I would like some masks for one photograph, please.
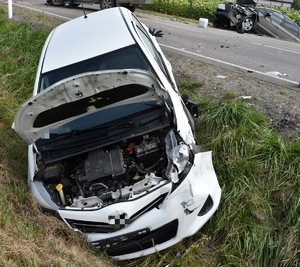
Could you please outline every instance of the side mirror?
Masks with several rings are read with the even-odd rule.
[[[194,102],[190,100],[185,96],[182,97],[185,104],[188,110],[193,118],[198,118],[199,116],[199,112],[197,103]]]
[[[267,17],[271,17],[271,13],[268,13],[264,15],[265,19]]]

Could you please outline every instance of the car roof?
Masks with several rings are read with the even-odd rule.
[[[43,73],[69,65],[90,58],[134,44],[135,42],[130,30],[131,24],[129,23],[131,19],[130,12],[125,8],[119,7],[109,9],[95,12],[87,15],[88,16],[83,15],[77,18],[63,24],[54,29],[48,41],[45,45],[42,69],[41,68],[41,73]],[[70,30],[76,28],[76,31]],[[117,24],[117,28],[113,26]],[[70,43],[73,45],[65,45]]]

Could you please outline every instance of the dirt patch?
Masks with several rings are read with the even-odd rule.
[[[237,98],[241,99],[250,105],[255,109],[261,111],[270,118],[270,125],[280,133],[285,136],[292,135],[300,135],[300,105],[297,103],[300,96],[300,87],[298,91],[290,90],[286,88],[264,81],[253,78],[236,72],[228,71],[222,68],[172,54],[167,52],[167,57],[173,67],[173,71],[178,85],[187,80],[194,82],[199,82],[204,85],[199,89],[197,94],[199,97],[216,98],[221,98],[227,93],[233,94]]]

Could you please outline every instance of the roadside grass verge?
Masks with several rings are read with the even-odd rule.
[[[219,250],[220,266],[299,266],[300,262],[299,254],[299,213],[300,209],[299,188],[299,154],[299,142],[296,136],[284,141],[277,132],[271,130],[264,115],[249,108],[243,103],[238,100],[232,101],[221,100],[203,101],[199,104],[202,115],[197,124],[197,137],[199,141],[206,139],[207,149],[214,151],[214,165],[223,189],[221,205],[217,216],[213,217],[214,224],[208,224],[214,240],[222,240]]]
[[[283,139],[278,133],[270,129],[267,118],[261,113],[250,108],[243,102],[236,100],[235,95],[227,91],[222,99],[204,99],[198,95],[202,84],[187,80],[179,85],[180,90],[198,103],[201,116],[196,121],[196,140],[207,150],[212,150],[214,166],[222,189],[222,197],[219,209],[204,227],[195,235],[184,240],[171,248],[146,257],[122,262],[110,261],[102,254],[96,254],[78,234],[67,228],[65,224],[55,217],[42,212],[26,189],[27,163],[27,155],[26,146],[10,128],[19,105],[31,96],[36,69],[43,44],[51,29],[43,26],[37,27],[28,23],[8,21],[5,17],[5,10],[0,8],[0,52],[2,56],[0,66],[0,192],[1,196],[0,209],[0,266],[82,266],[86,267],[101,266],[151,266],[164,267],[169,264],[182,267],[196,266],[200,267],[231,266],[300,266],[300,222],[299,218],[300,208],[300,180],[299,176],[300,152],[300,143],[296,137]],[[36,14],[30,13],[27,19],[36,21]]]
[[[1,197],[0,206],[0,266],[46,266],[109,266],[101,257],[97,256],[87,243],[80,236],[70,229],[56,217],[41,212],[34,199],[27,191],[27,148],[24,142],[10,129],[16,112],[21,103],[28,99],[32,94],[36,70],[43,44],[52,28],[31,26],[30,23],[11,21],[7,21],[5,9],[0,7],[0,38],[1,42],[0,51],[1,56],[0,67],[0,193]],[[37,21],[41,15],[27,12],[28,18]]]

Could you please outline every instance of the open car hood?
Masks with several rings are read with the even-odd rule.
[[[51,130],[65,124],[82,116],[115,106],[141,102],[144,101],[160,101],[169,97],[167,92],[162,88],[156,78],[150,73],[146,71],[132,69],[123,71],[118,70],[93,72],[81,74],[62,80],[36,95],[22,105],[17,112],[13,126],[13,128],[17,133],[27,144],[31,144],[40,138],[46,139]]]

